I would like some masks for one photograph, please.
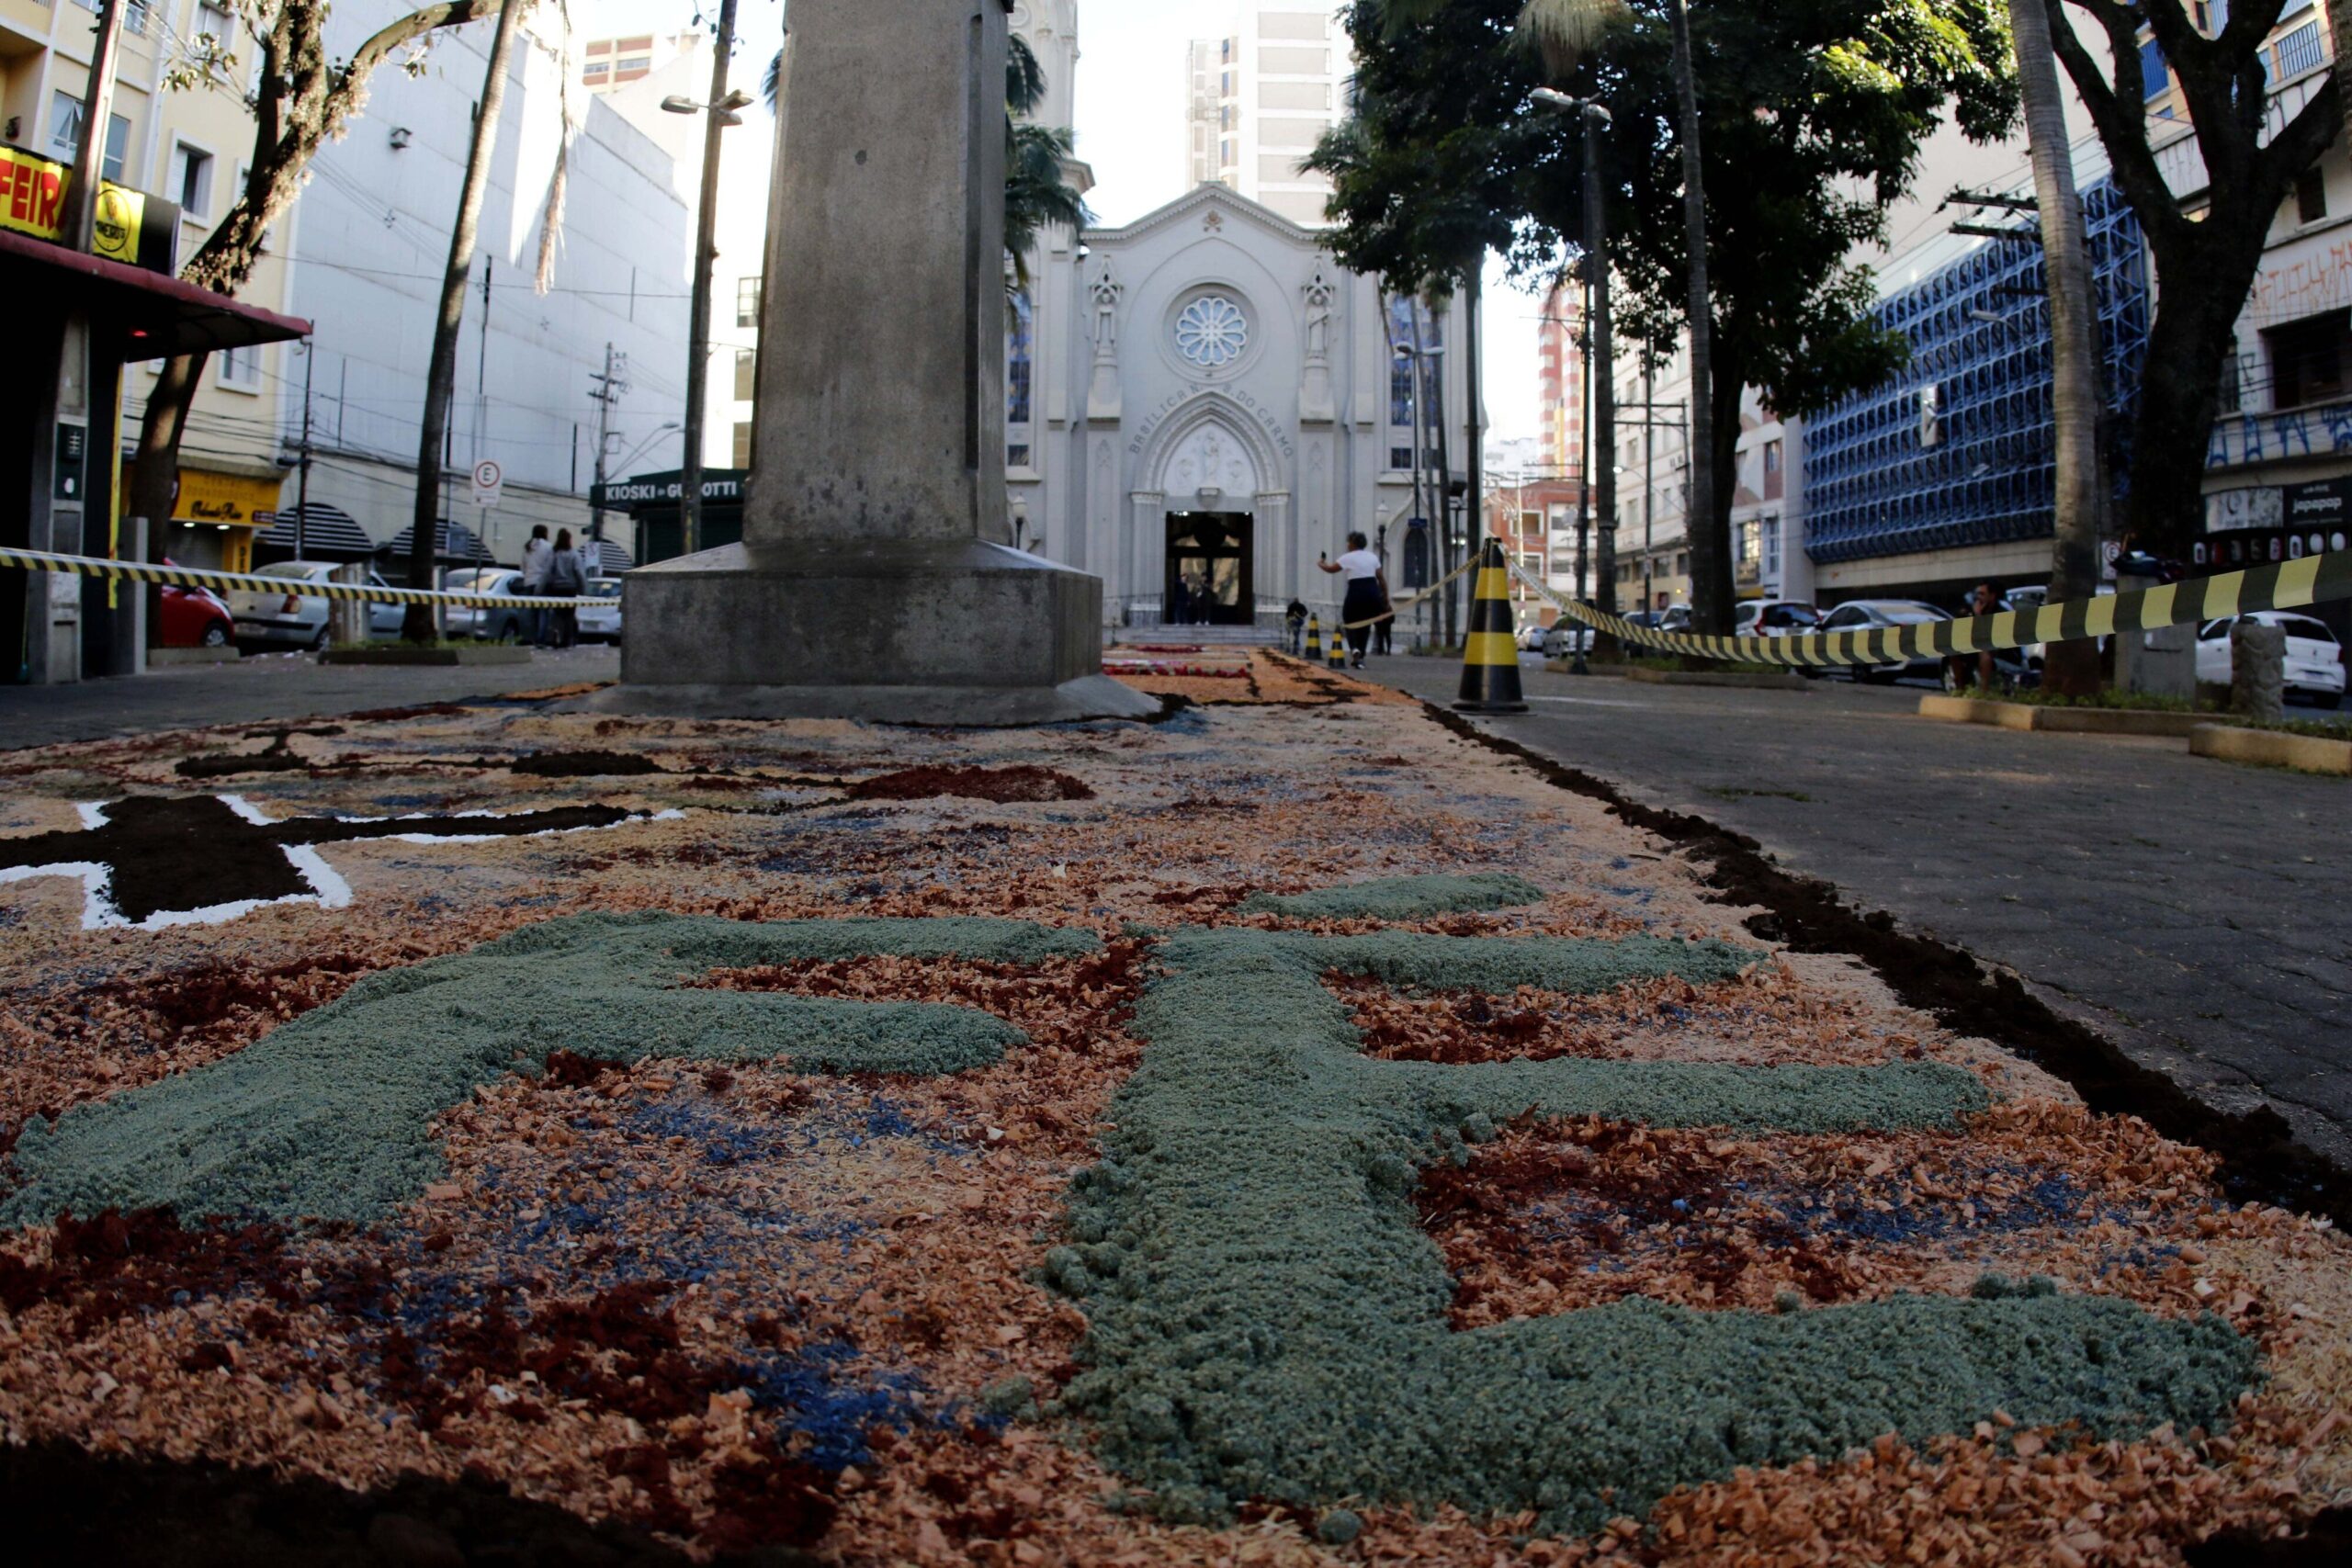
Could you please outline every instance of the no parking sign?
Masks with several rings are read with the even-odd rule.
[[[472,471],[472,500],[477,506],[486,509],[495,509],[503,499],[503,466],[495,460],[484,460],[476,464]]]

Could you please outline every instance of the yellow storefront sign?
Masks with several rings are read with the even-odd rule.
[[[183,467],[179,471],[177,494],[172,514],[175,522],[248,527],[259,526],[258,516],[277,511],[283,482],[281,479],[254,479]]]
[[[0,146],[0,228],[55,243],[62,237],[64,193],[71,175],[67,166],[17,148]],[[93,253],[104,258],[138,265],[149,198],[142,193],[102,180],[94,224]]]

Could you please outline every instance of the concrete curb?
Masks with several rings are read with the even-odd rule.
[[[2340,740],[2209,723],[2199,726],[2190,735],[2190,751],[2194,755],[2239,763],[2278,766],[2315,773],[2352,775],[2352,739]]]
[[[2190,713],[2091,708],[2060,708],[1949,695],[1927,695],[1920,700],[1919,716],[1944,722],[1981,724],[2017,730],[2176,739],[2187,739],[2199,728],[2212,725],[2211,716]]]
[[[233,645],[220,648],[156,648],[146,650],[146,661],[151,668],[162,668],[219,665],[237,662],[243,655]]]
[[[1800,675],[1719,671],[1662,671],[1634,666],[1589,663],[1589,675],[1623,678],[1644,683],[1686,686],[1707,686],[1742,689],[1810,691],[1812,683]],[[1547,660],[1544,668],[1554,673],[1572,673],[1572,660]]]
[[[385,666],[467,667],[525,664],[532,661],[532,649],[514,645],[486,644],[477,647],[429,648],[375,648],[331,649],[320,654],[317,661],[323,666]]]

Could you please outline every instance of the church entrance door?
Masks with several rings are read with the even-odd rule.
[[[1193,512],[1170,514],[1167,524],[1166,574],[1163,602],[1163,625],[1250,626],[1255,623],[1255,597],[1252,568],[1253,518],[1248,513]]]

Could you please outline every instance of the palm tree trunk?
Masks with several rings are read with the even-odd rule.
[[[1702,635],[1727,635],[1732,618],[1731,565],[1725,516],[1719,516],[1714,469],[1706,456],[1713,451],[1713,345],[1711,292],[1708,275],[1708,240],[1700,127],[1690,34],[1684,0],[1672,0],[1673,66],[1677,92],[1685,188],[1684,197],[1689,266],[1690,366],[1690,415],[1692,460],[1689,513],[1692,567],[1692,628]]]
[[[458,342],[514,37],[530,0],[503,0],[475,124],[452,239],[432,352],[419,449],[409,579],[412,588],[433,588],[443,470],[442,453],[453,397]],[[402,637],[410,642],[430,642],[435,635],[435,615],[430,605],[412,604],[404,615]]]
[[[2093,597],[2098,582],[2100,537],[2098,355],[2095,296],[2052,38],[2049,0],[2009,0],[2013,35],[2042,234],[2052,350],[2056,475],[2053,566],[2049,602],[2070,603]],[[2049,645],[2043,681],[2052,691],[2070,695],[2092,695],[2101,682],[2097,643],[2078,641]]]

